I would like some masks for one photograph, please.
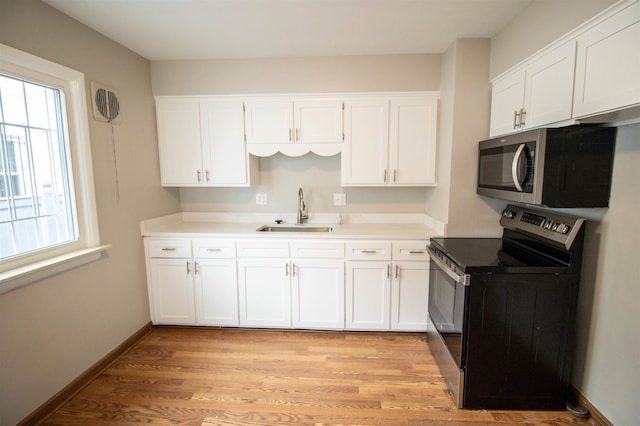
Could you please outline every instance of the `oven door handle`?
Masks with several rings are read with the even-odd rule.
[[[468,274],[459,275],[450,269],[437,255],[431,248],[430,246],[427,246],[427,249],[430,255],[431,260],[450,278],[456,282],[465,285],[470,285],[470,279]]]

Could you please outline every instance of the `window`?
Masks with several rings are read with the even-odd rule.
[[[104,246],[100,246],[97,225],[83,74],[0,44],[0,293],[48,275],[47,270],[54,273],[95,259]]]
[[[6,259],[76,240],[78,235],[74,208],[75,198],[71,184],[72,171],[68,157],[68,141],[63,125],[66,121],[66,114],[62,106],[63,92],[58,89],[0,74],[0,260]]]

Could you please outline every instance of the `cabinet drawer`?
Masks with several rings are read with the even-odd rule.
[[[328,259],[335,258],[343,259],[345,255],[344,242],[340,241],[295,240],[290,242],[290,247],[291,257],[298,258],[324,258]]]
[[[193,258],[235,258],[236,254],[235,245],[235,240],[231,239],[193,239]]]
[[[346,243],[346,258],[349,260],[391,260],[391,241],[373,241],[369,240],[367,241],[354,241]]]
[[[191,240],[187,239],[177,239],[167,238],[163,239],[147,238],[146,237],[145,242],[148,252],[148,256],[152,258],[191,258]]]
[[[273,258],[289,257],[288,248],[288,240],[260,239],[262,240],[237,240],[237,246],[236,248],[237,256],[242,258],[246,257]]]
[[[430,259],[426,248],[428,241],[398,241],[393,243],[392,248],[392,255],[394,260],[417,260],[424,261]]]

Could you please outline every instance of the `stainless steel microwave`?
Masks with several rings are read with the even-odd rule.
[[[584,126],[571,126],[560,128],[542,128],[482,141],[479,144],[477,194],[499,199],[558,208],[587,207],[608,207],[610,194],[616,132],[616,127]]]

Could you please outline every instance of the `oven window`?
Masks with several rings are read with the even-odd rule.
[[[448,276],[436,265],[432,264],[432,269],[430,273],[429,296],[429,313],[436,329],[443,339],[449,351],[456,361],[458,366],[462,367],[462,343],[464,311],[464,302],[466,287],[462,284],[456,282]]]

